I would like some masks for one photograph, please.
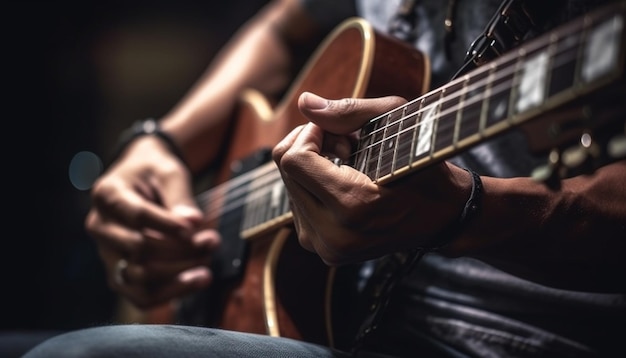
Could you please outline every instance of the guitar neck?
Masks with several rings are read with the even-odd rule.
[[[229,181],[223,183],[199,195],[196,199],[201,207],[210,207],[209,211],[205,212],[205,219],[209,222],[216,220],[229,221],[233,215],[242,217],[238,236],[244,239],[249,239],[289,223],[292,218],[287,194],[278,169],[274,162],[269,162]],[[220,202],[225,204],[220,206],[211,206],[206,204],[213,202]],[[229,223],[223,223],[225,227],[230,227]]]
[[[355,168],[366,174],[373,180],[380,183],[460,153],[477,144],[548,112],[582,99],[588,95],[603,90],[624,93],[624,3],[594,13],[578,21],[573,22],[512,51],[496,60],[465,75],[396,109],[371,120],[363,129],[353,161]],[[616,90],[614,84],[622,86]]]

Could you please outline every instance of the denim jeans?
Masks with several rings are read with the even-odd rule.
[[[89,328],[61,334],[46,341],[27,352],[24,358],[85,357],[240,357],[260,358],[267,357],[333,358],[350,357],[350,353],[338,351],[322,346],[291,339],[193,326],[165,325],[118,325]],[[358,353],[356,357],[384,357],[386,356],[373,353]]]

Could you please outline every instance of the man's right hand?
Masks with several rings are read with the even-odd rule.
[[[144,136],[135,140],[96,182],[92,190],[93,203],[85,221],[86,230],[96,240],[100,255],[105,265],[110,287],[124,296],[139,308],[149,308],[206,287],[212,279],[209,263],[211,254],[219,246],[220,238],[216,231],[202,227],[203,215],[194,202],[192,195],[190,174],[181,161],[171,153],[160,139],[150,136]]]

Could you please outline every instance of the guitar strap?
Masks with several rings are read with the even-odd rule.
[[[518,45],[535,32],[541,31],[555,14],[555,10],[564,4],[565,0],[504,0],[484,30],[472,43],[467,51],[464,64],[451,79],[453,79],[494,59]],[[375,266],[372,277],[376,277],[375,283],[370,285],[363,296],[372,298],[373,302],[367,303],[368,311],[356,335],[353,347],[354,351],[358,350],[363,344],[366,338],[376,329],[382,315],[385,310],[392,291],[400,280],[410,274],[421,259],[430,249],[424,248],[419,248],[409,252],[400,252],[388,255],[377,260]],[[398,11],[390,23],[389,32],[394,36],[412,43],[417,38],[416,29],[417,16],[414,8],[420,0],[403,0]],[[453,23],[453,17],[457,2],[462,0],[449,0],[445,23],[447,40],[454,34]]]
[[[541,29],[554,14],[554,11],[562,6],[565,0],[504,0],[480,36],[474,40],[467,51],[464,65],[455,75],[453,79],[468,71],[492,60],[518,45],[530,34]],[[389,23],[388,30],[389,34],[408,42],[413,43],[417,37],[417,15],[415,9],[420,0],[402,0],[396,12]],[[444,39],[446,55],[450,58],[450,49],[451,43],[455,38],[455,16],[457,5],[460,0],[449,0],[444,21],[445,35]]]
[[[453,78],[460,76],[470,70],[487,63],[518,45],[530,35],[542,29],[553,16],[557,8],[562,8],[565,0],[544,1],[540,0],[505,0],[500,6],[480,36],[473,41],[466,54],[464,66],[457,72]]]

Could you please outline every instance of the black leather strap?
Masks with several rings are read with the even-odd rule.
[[[472,189],[469,198],[456,222],[439,235],[435,240],[424,246],[428,250],[435,250],[443,248],[452,242],[467,226],[471,222],[473,218],[477,216],[480,211],[483,191],[483,185],[480,176],[475,172],[469,169],[464,169],[471,174],[472,180]]]
[[[136,139],[143,136],[148,135],[155,136],[164,142],[168,148],[168,150],[178,158],[183,164],[187,165],[182,152],[171,136],[161,130],[158,122],[155,119],[149,118],[148,119],[136,121],[127,129],[120,134],[115,151],[110,163],[117,159],[124,149]]]

